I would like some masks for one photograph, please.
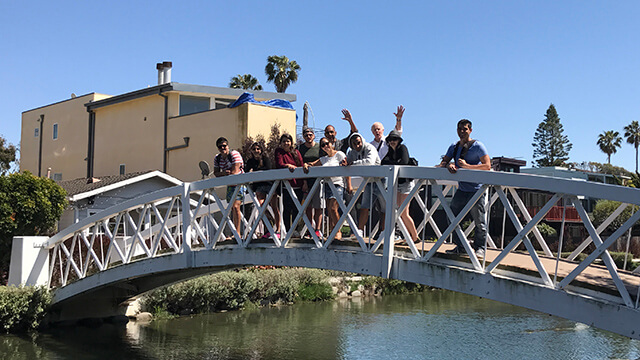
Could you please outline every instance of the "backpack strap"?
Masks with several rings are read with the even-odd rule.
[[[376,149],[379,153],[379,151],[383,142],[383,140],[381,140],[378,145]]]
[[[465,143],[462,147],[462,149],[460,155],[458,159],[465,159],[466,155],[467,154],[469,149],[475,142],[475,140],[470,140],[469,142]],[[459,148],[460,142],[459,140],[454,147],[453,154],[454,160]]]

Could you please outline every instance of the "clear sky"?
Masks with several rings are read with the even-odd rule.
[[[484,142],[491,156],[507,156],[526,160],[531,165],[533,135],[551,102],[555,105],[573,147],[569,161],[607,161],[596,144],[597,136],[605,130],[620,131],[633,120],[640,120],[640,1],[272,1],[0,1],[0,132],[14,145],[20,142],[21,112],[69,98],[71,93],[79,95],[94,92],[116,95],[157,84],[156,62],[173,61],[172,80],[176,82],[226,87],[232,75],[252,73],[268,91],[276,91],[264,74],[267,55],[285,55],[301,64],[299,80],[286,91],[298,95],[294,105],[302,122],[302,105],[308,100],[318,128],[332,123],[343,137],[348,133],[348,124],[341,119],[341,108],[348,108],[365,137],[371,140],[370,124],[381,120],[387,132],[393,128],[396,105],[405,105],[404,138],[411,154],[423,165],[435,165],[450,143],[457,139],[454,126],[461,117],[474,121],[472,137]],[[612,164],[634,170],[635,149],[625,143],[612,158]]]

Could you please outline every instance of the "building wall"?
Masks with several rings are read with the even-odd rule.
[[[270,135],[272,124],[280,124],[280,129],[281,133],[285,132],[291,134],[295,140],[296,136],[296,114],[295,110],[277,108],[256,104],[252,104],[248,108],[248,112],[247,117],[248,121],[246,137],[247,136],[255,137],[261,133],[266,139]]]
[[[137,99],[123,102],[95,109],[95,137],[94,160],[94,177],[119,174],[120,165],[125,163],[125,172],[128,173],[149,170],[163,170],[164,132],[164,97],[157,95],[152,95]]]
[[[61,174],[63,180],[73,179],[86,176],[86,167],[88,128],[88,121],[89,115],[84,104],[110,97],[109,95],[92,93],[28,111],[22,112],[22,119],[20,165],[20,171],[29,171],[38,176],[38,162],[40,142],[40,136],[42,136],[42,155],[41,176],[47,176],[47,168],[51,168],[51,175]],[[35,129],[40,127],[40,115],[44,115],[44,122],[42,133],[37,137],[33,136]],[[58,123],[58,139],[53,139],[53,125]]]

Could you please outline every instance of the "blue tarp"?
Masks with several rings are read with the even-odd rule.
[[[289,101],[280,99],[274,99],[266,101],[256,101],[253,94],[245,92],[233,103],[228,106],[229,108],[233,108],[247,102],[265,105],[268,106],[283,108],[288,109],[294,109],[292,105]]]

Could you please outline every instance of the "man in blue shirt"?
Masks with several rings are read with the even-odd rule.
[[[439,165],[441,167],[445,167],[452,173],[456,173],[458,169],[487,170],[491,170],[490,158],[484,144],[478,141],[471,139],[472,125],[471,121],[462,118],[457,125],[457,132],[460,140],[449,147],[446,154]],[[484,257],[484,251],[486,240],[487,231],[486,218],[486,196],[482,196],[471,209],[470,213],[476,225],[475,230],[474,242],[472,246],[478,257]],[[466,182],[459,182],[458,189],[454,195],[450,207],[456,217],[473,196],[476,191],[481,188],[482,184]],[[449,253],[465,253],[464,248],[458,236],[454,233],[453,239],[455,244],[457,245],[455,249],[447,251]]]

